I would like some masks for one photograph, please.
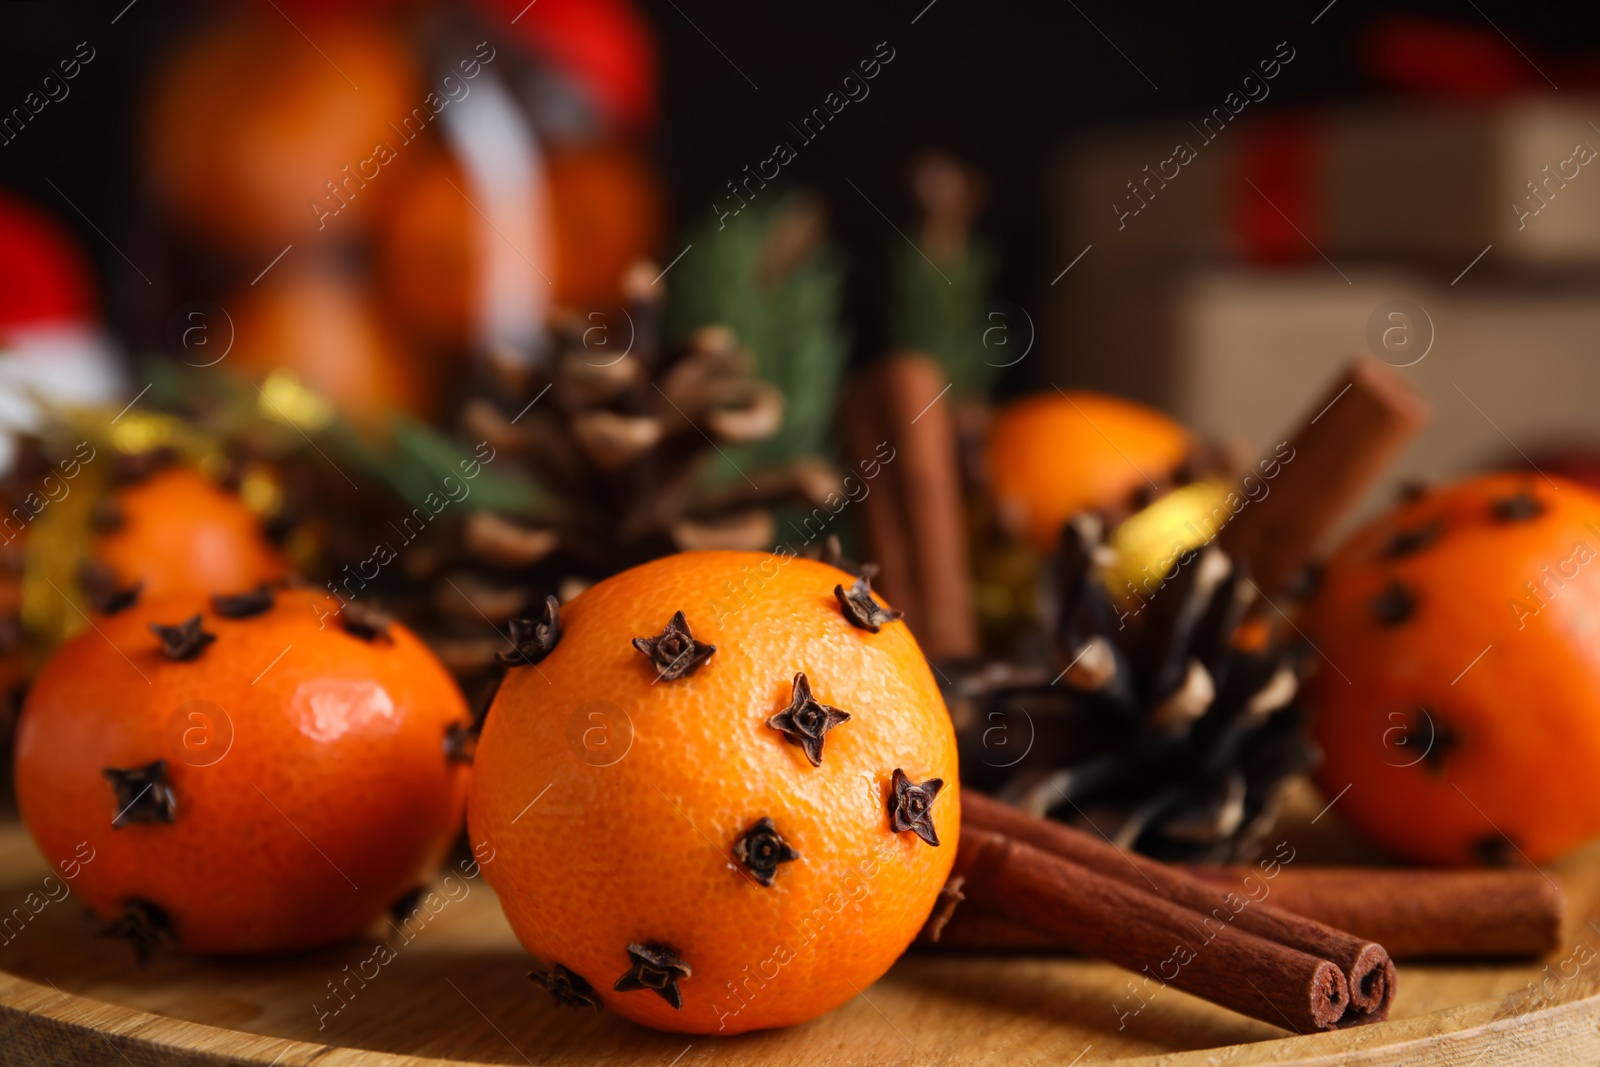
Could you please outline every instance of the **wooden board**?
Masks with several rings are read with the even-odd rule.
[[[1139,1010],[1126,972],[1088,960],[965,958],[913,954],[845,1007],[802,1027],[730,1038],[692,1037],[651,1032],[611,1015],[561,1010],[525,977],[530,962],[511,934],[487,885],[475,880],[407,940],[389,935],[397,956],[341,1006],[328,989],[373,952],[374,940],[286,959],[250,962],[203,961],[165,953],[141,970],[124,944],[94,936],[97,925],[71,896],[47,904],[23,926],[0,931],[0,1065],[256,1065],[340,1067],[472,1064],[806,1067],[1133,1063],[1152,1065],[1350,1063],[1526,1064],[1600,1062],[1600,848],[1599,844],[1548,868],[1569,898],[1562,948],[1546,961],[1515,964],[1402,964],[1395,1016],[1389,1023],[1330,1034],[1295,1036],[1161,988]],[[19,826],[0,825],[0,919],[40,888],[46,867]],[[1283,831],[1302,861],[1349,860],[1351,846],[1331,813],[1312,826],[1303,813]]]

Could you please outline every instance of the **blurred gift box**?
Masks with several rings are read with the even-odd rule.
[[[1600,275],[1558,287],[1472,274],[1457,284],[1394,268],[1348,267],[1349,283],[1321,262],[1289,269],[1231,266],[1199,268],[1121,288],[1085,277],[1075,294],[1070,351],[1116,354],[1074,370],[1073,384],[1097,376],[1116,379],[1115,388],[1166,409],[1202,433],[1237,443],[1250,455],[1271,451],[1355,352],[1372,351],[1404,373],[1435,405],[1434,419],[1389,471],[1355,519],[1384,503],[1407,481],[1442,481],[1480,468],[1551,456],[1598,442],[1594,400],[1600,393]]]
[[[1420,103],[1236,117],[1221,103],[1213,112],[1132,134],[1121,133],[1085,142],[1063,162],[1059,246],[1070,256],[1091,244],[1093,260],[1101,267],[1168,257],[1226,257],[1265,262],[1328,258],[1376,257],[1456,263],[1459,270],[1492,243],[1500,260],[1527,265],[1600,261],[1600,177],[1590,165],[1600,154],[1600,100],[1526,97],[1484,104]]]
[[[1217,117],[1083,142],[1062,163],[1056,252],[1062,264],[1081,257],[1050,289],[1062,384],[1124,394],[1162,408],[1204,433],[1234,440],[1252,453],[1271,447],[1350,356],[1367,350],[1399,368],[1434,402],[1436,417],[1355,517],[1365,514],[1407,480],[1447,478],[1489,465],[1596,452],[1600,439],[1591,401],[1600,388],[1600,173],[1600,105],[1590,95],[1568,100],[1522,95],[1504,100],[1398,104],[1337,110]]]

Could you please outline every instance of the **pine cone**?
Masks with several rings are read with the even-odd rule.
[[[783,424],[785,397],[778,389],[754,376],[755,361],[726,327],[710,326],[695,330],[682,347],[664,352],[659,343],[661,285],[651,283],[656,269],[640,263],[624,281],[628,304],[612,316],[573,317],[555,328],[553,352],[529,371],[508,360],[498,368],[498,388],[468,400],[461,412],[462,436],[495,448],[494,470],[516,469],[548,492],[549,503],[537,522],[478,509],[465,515],[457,542],[432,577],[434,606],[457,623],[460,640],[444,633],[436,647],[460,674],[488,668],[497,643],[483,635],[484,618],[500,629],[559,584],[566,599],[590,582],[673,551],[699,549],[770,549],[779,538],[772,507],[796,503],[811,511],[841,487],[833,467],[820,459],[799,459],[777,469],[742,468],[732,457],[738,447],[773,437]]]
[[[1034,812],[1100,831],[1116,844],[1164,859],[1198,862],[1239,862],[1252,857],[1274,825],[1292,779],[1314,767],[1320,756],[1307,732],[1305,710],[1295,702],[1300,674],[1298,655],[1276,643],[1255,651],[1240,646],[1239,630],[1255,597],[1254,586],[1214,543],[1186,555],[1178,574],[1144,601],[1117,606],[1098,573],[1104,551],[1096,521],[1081,518],[1063,530],[1046,611],[1054,665],[991,664],[956,681],[950,698],[963,744],[964,778]]]

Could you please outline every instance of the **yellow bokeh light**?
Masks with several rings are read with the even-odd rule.
[[[292,373],[277,369],[262,383],[258,408],[264,417],[291,425],[303,431],[314,432],[326,428],[332,421],[336,412],[333,404],[316,392],[302,385]]]

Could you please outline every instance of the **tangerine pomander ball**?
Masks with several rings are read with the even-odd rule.
[[[1003,513],[1014,516],[1026,538],[1041,552],[1052,551],[1063,525],[1082,510],[1129,509],[1143,492],[1170,482],[1174,471],[1189,458],[1195,443],[1188,429],[1152,408],[1113,396],[1084,391],[1052,392],[1021,399],[1002,408],[994,418],[987,450],[987,469],[992,492]]]
[[[145,601],[95,620],[95,628],[64,644],[46,664],[29,692],[17,729],[15,779],[20,814],[49,863],[77,862],[74,893],[142,953],[167,944],[199,954],[248,954],[299,950],[355,937],[399,898],[428,881],[460,829],[469,770],[451,755],[446,739],[467,720],[467,709],[450,675],[412,632],[309,589],[266,590],[214,601],[202,611],[191,598]]]
[[[266,536],[259,515],[233,494],[191,469],[173,464],[114,491],[101,511],[102,529],[92,548],[95,561],[107,568],[114,587],[121,589],[138,584],[146,599],[191,593],[197,600],[214,593],[227,593],[281,580],[287,574],[288,562]]]
[[[937,685],[912,634],[851,575],[819,562],[784,555],[715,551],[680,554],[650,562],[598,583],[539,623],[519,626],[519,649],[538,664],[511,668],[490,709],[476,751],[468,818],[473,840],[495,851],[484,869],[520,942],[542,961],[536,976],[563,1004],[599,1006],[660,1030],[725,1034],[800,1023],[838,1007],[881,976],[909,945],[929,915],[951,869],[960,832],[956,740]]]
[[[1600,494],[1563,479],[1516,473],[1473,478],[1404,503],[1357,532],[1332,555],[1301,626],[1322,655],[1306,694],[1316,713],[1315,734],[1325,756],[1317,781],[1355,828],[1386,851],[1406,860],[1452,865],[1544,862],[1600,834],[1600,791],[1585,787],[1600,757]]]

